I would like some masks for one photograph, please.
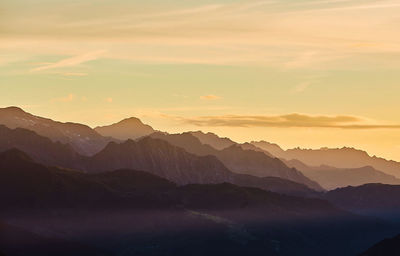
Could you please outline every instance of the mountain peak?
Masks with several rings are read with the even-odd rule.
[[[8,107],[2,109],[10,113],[26,113],[23,109],[16,106],[12,106]]]
[[[121,120],[120,122],[112,124],[107,126],[97,127],[95,129],[98,133],[104,136],[111,137],[121,140],[134,139],[149,135],[156,131],[150,126],[145,124],[139,119],[135,117],[131,117]]]
[[[144,125],[144,123],[138,118],[134,117],[130,117],[125,119],[124,119],[117,123],[118,124],[140,124]]]

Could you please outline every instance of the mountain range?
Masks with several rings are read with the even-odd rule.
[[[239,144],[228,138],[222,138],[212,133],[204,133],[200,131],[177,134],[170,134],[155,131],[151,126],[144,124],[137,118],[127,118],[118,123],[93,129],[84,125],[72,123],[63,123],[32,115],[16,107],[0,108],[0,127],[0,137],[3,141],[0,145],[0,149],[4,150],[16,147],[27,152],[40,162],[50,165],[57,165],[68,168],[94,171],[95,164],[88,159],[104,150],[109,143],[123,144],[128,139],[133,140],[149,136],[167,141],[171,144],[197,156],[215,156],[229,171],[239,174],[245,174],[262,178],[269,177],[274,177],[292,181],[296,183],[303,184],[317,191],[334,189],[339,187],[354,186],[370,183],[400,184],[396,175],[400,167],[400,163],[376,157],[370,157],[366,152],[350,148],[334,149],[308,150],[297,149],[283,150],[278,145],[263,141]],[[30,130],[46,138],[32,139],[34,135],[26,136]],[[12,129],[17,128],[12,135],[5,127]],[[232,178],[224,180],[232,183]],[[132,166],[128,165],[120,167],[128,168]],[[36,149],[40,143],[41,150]],[[50,143],[49,138],[54,144]]]
[[[287,161],[283,160],[288,166],[293,167],[301,171],[303,174],[319,183],[324,189],[330,190],[342,187],[353,186],[359,186],[365,184],[372,183],[395,184],[400,184],[400,179],[393,176],[377,170],[370,166],[368,166],[357,168],[338,168],[327,166],[322,165],[318,167],[314,167],[308,166],[298,160],[293,160]]]
[[[258,142],[252,142],[252,144],[271,153],[276,157],[287,160],[291,160],[295,159],[300,161],[309,166],[319,166],[324,165],[339,168],[353,169],[369,166],[393,176],[400,178],[400,163],[392,160],[387,160],[383,158],[375,156],[370,156],[367,152],[349,147],[337,148],[306,149],[297,148],[284,150],[277,145],[263,141]]]
[[[216,157],[228,168],[235,173],[246,174],[261,177],[277,177],[289,180],[306,185],[311,188],[317,190],[322,190],[322,188],[316,183],[306,177],[300,172],[295,169],[289,168],[280,160],[276,158],[273,158],[263,153],[252,150],[245,150],[240,145],[234,144],[222,150],[218,150],[207,144],[202,144],[201,141],[190,133],[175,134],[155,133],[150,136],[164,140],[176,146],[180,147],[193,154],[201,156],[212,155]]]
[[[10,150],[16,148],[27,153],[40,163],[47,165],[80,170],[92,173],[97,173],[124,168],[130,168],[142,170],[162,176],[180,184],[197,183],[208,183],[229,182],[240,185],[265,189],[281,193],[301,195],[312,195],[316,192],[302,184],[276,177],[265,177],[261,178],[250,175],[246,175],[234,173],[226,168],[219,160],[211,156],[204,156],[202,157],[191,154],[182,149],[172,145],[165,141],[148,137],[137,141],[129,140],[122,143],[111,142],[102,151],[91,157],[83,156],[73,150],[71,146],[57,142],[53,142],[49,139],[33,132],[22,128],[10,129],[4,126],[0,126],[0,151]]]
[[[93,129],[85,125],[59,122],[29,114],[17,107],[0,108],[0,236],[0,253],[8,255],[190,255],[266,255],[286,256],[293,255],[357,255],[363,252],[379,252],[376,248],[392,248],[393,243],[385,241],[368,250],[373,244],[400,233],[400,183],[395,174],[398,163],[370,156],[362,151],[348,148],[336,149],[306,150],[299,149],[283,150],[278,145],[266,142],[237,143],[230,139],[199,131],[174,134],[157,131],[135,118],[128,118],[118,123]]]
[[[17,107],[0,108],[0,124],[12,129],[19,128],[24,128],[35,132],[50,139],[55,142],[59,142],[71,145],[78,153],[85,155],[91,155],[99,151],[106,146],[109,142],[115,140],[113,139],[104,137],[88,126],[76,123],[65,123],[54,121],[50,119],[37,116],[28,113]]]

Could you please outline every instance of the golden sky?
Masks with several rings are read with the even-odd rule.
[[[63,121],[83,122],[92,126],[112,123],[129,116],[137,116],[158,129],[173,132],[191,130],[212,131],[239,141],[262,139],[277,143],[286,148],[299,146],[308,148],[352,146],[380,156],[400,160],[400,2],[391,0],[257,0],[238,1],[230,0],[169,0],[113,0],[1,0],[0,5],[0,106],[17,105],[32,113]]]

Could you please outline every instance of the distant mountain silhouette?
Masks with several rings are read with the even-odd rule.
[[[283,207],[287,200],[304,201],[304,203],[288,204],[284,207],[306,207],[308,202],[320,206],[320,210],[337,211],[334,207],[318,199],[302,199],[295,197],[285,196],[254,188],[244,188],[226,183],[219,185],[189,185],[179,189],[174,183],[146,172],[124,169],[97,174],[89,174],[47,166],[37,163],[24,153],[16,149],[11,149],[0,154],[0,202],[4,209],[19,207],[32,209],[36,208],[76,206],[85,207],[101,205],[105,206],[131,202],[123,207],[130,207],[149,206],[153,207],[157,205],[165,207],[171,205],[178,204],[174,199],[181,198],[183,204],[190,208],[199,202],[188,200],[189,193],[192,189],[204,188],[203,201],[206,202],[214,199],[207,199],[206,194],[210,192],[208,188],[218,188],[215,192],[237,191],[244,196],[243,199],[250,200],[252,191],[257,195],[265,195],[262,200],[255,196],[257,206],[270,203],[279,204]],[[224,203],[233,203],[232,207],[242,207],[236,197],[232,197]],[[210,203],[205,207],[211,209],[215,207]],[[248,203],[246,207],[252,206]]]
[[[151,126],[143,124],[139,118],[131,117],[114,124],[106,126],[96,127],[95,130],[100,134],[107,137],[112,137],[121,140],[135,139],[152,134],[155,130]]]
[[[28,130],[19,128],[13,130],[4,126],[0,126],[0,152],[3,151],[16,148],[25,152],[32,156],[35,160],[42,164],[67,168],[77,169],[85,171],[99,171],[94,169],[99,166],[102,171],[112,170],[122,168],[131,168],[135,167],[147,171],[149,170],[143,168],[156,168],[153,164],[153,159],[156,155],[160,161],[169,162],[170,168],[163,176],[168,177],[175,171],[175,178],[178,179],[177,175],[182,175],[183,179],[187,179],[186,169],[182,169],[178,172],[178,168],[187,168],[174,163],[183,160],[173,155],[171,159],[164,159],[164,152],[173,151],[173,146],[159,147],[157,143],[150,145],[143,143],[138,144],[135,152],[127,151],[126,159],[135,158],[141,161],[141,164],[133,165],[132,163],[118,164],[110,162],[109,168],[101,168],[103,159],[97,157],[93,158],[81,156],[73,150],[71,146],[57,142],[53,142],[49,139],[36,134],[36,133]],[[219,182],[231,182],[235,184],[252,187],[257,187],[281,193],[299,195],[310,195],[316,192],[303,185],[283,179],[273,178],[260,178],[248,175],[239,175],[228,171],[229,174]],[[207,180],[201,180],[203,168],[200,173],[193,176],[192,183],[207,183]],[[107,155],[109,157],[121,157],[118,150]],[[200,158],[196,156],[195,157],[200,164],[202,159],[206,159],[205,164],[210,157]],[[219,163],[220,169],[226,171],[226,167]],[[142,155],[149,155],[148,159],[140,159]],[[123,152],[123,147],[116,144],[110,144],[120,148]],[[155,151],[159,151],[160,154],[152,155]],[[181,151],[182,155],[189,155],[186,153]]]
[[[369,249],[365,252],[359,255],[360,256],[395,256],[400,255],[400,235],[397,236],[393,238],[390,238],[386,239],[378,243]]]
[[[280,149],[277,145],[263,141],[261,142],[252,142],[252,144],[269,152],[276,157],[288,160],[292,160],[294,159],[299,160],[309,166],[317,166],[326,165],[338,168],[344,168],[348,169],[359,168],[367,166],[371,166],[375,169],[394,176],[400,179],[400,162],[398,162],[374,156],[369,156],[367,152],[360,150],[346,147],[340,148],[323,148],[314,150],[312,149],[305,149],[297,148],[285,150]]]
[[[240,145],[236,144],[222,150],[218,150],[208,145],[201,143],[196,137],[189,133],[175,134],[153,133],[151,137],[164,140],[176,146],[184,149],[190,153],[202,156],[211,155],[215,156],[230,170],[236,173],[242,174],[246,174],[259,177],[277,177],[289,180],[306,185],[315,190],[322,190],[322,188],[315,182],[307,178],[300,172],[295,169],[287,167],[282,161],[276,158],[272,158],[262,152],[258,152],[253,150],[244,150]]]
[[[262,149],[268,152],[272,155],[279,158],[285,158],[285,152],[279,145],[265,141],[252,141],[250,143],[257,147]]]
[[[51,141],[49,138],[41,136],[30,130],[20,128],[10,129],[0,124],[0,152],[15,148],[16,148],[25,152],[32,156],[38,162],[48,165],[62,166],[68,168],[79,168],[79,165],[84,157],[75,152],[75,150],[69,145]]]
[[[78,152],[85,155],[91,155],[101,150],[112,139],[108,138],[105,138],[89,127],[85,125],[76,123],[65,123],[54,121],[50,119],[39,117],[28,113],[17,107],[0,108],[0,123],[12,129],[19,128],[23,128],[34,131],[38,134],[49,138],[53,141],[58,141],[65,144],[69,144]]]
[[[74,171],[69,171],[54,167],[50,167],[37,163],[24,153],[16,149],[13,149],[0,153],[0,201],[3,209],[12,208],[16,206],[23,206],[30,209],[54,206],[56,205],[65,207],[75,205],[84,205],[94,203],[100,199],[105,200],[112,198],[112,193],[98,184],[92,183],[84,178],[84,174]]]
[[[328,190],[349,186],[359,186],[365,184],[372,183],[395,184],[400,184],[400,180],[393,176],[379,171],[370,166],[360,167],[362,168],[343,169],[327,166],[311,167],[306,165],[298,160],[291,160],[289,161],[284,161],[288,166],[293,167],[301,171],[305,175],[311,179],[316,181],[323,187]]]
[[[250,175],[242,174],[233,174],[231,181],[233,184],[246,187],[258,188],[273,192],[290,195],[301,196],[306,196],[306,197],[319,195],[316,191],[301,183],[299,183],[285,179],[276,177],[258,177]]]
[[[216,149],[221,150],[236,144],[237,143],[228,138],[222,138],[217,135],[213,133],[204,133],[200,131],[196,131],[194,132],[190,132],[192,135],[199,139],[202,144],[210,145],[211,146]]]
[[[76,171],[63,169],[55,167],[50,167],[37,163],[22,151],[16,149],[12,149],[7,151],[0,153],[0,202],[3,209],[19,207],[31,209],[54,207],[108,207],[110,206],[117,207],[121,206],[134,208],[147,207],[165,207],[172,204],[162,197],[162,193],[167,190],[175,189],[176,185],[166,180],[145,172],[130,170],[120,170],[99,174],[91,175]]]
[[[180,188],[182,200],[183,204],[191,209],[202,210],[218,210],[251,209],[260,209],[259,213],[264,215],[266,214],[277,219],[281,218],[280,214],[283,209],[295,212],[298,217],[305,213],[304,217],[309,217],[322,211],[333,215],[337,214],[340,215],[345,214],[332,205],[325,201],[314,199],[297,198],[295,203],[292,197],[269,192],[256,188],[241,187],[227,183],[221,184],[207,184],[203,185],[197,184],[187,185]],[[307,213],[303,211],[307,207]]]
[[[130,169],[145,170],[151,173],[167,179],[180,185],[191,184],[213,184],[227,182],[239,185],[251,187],[256,187],[280,193],[299,195],[312,195],[316,192],[304,185],[284,179],[271,177],[263,178],[247,175],[237,174],[232,172],[214,156],[210,155],[200,156],[188,153],[182,148],[174,146],[164,140],[147,137],[137,141],[129,140],[121,144],[111,143],[102,151],[87,160],[85,169],[90,172],[104,172],[108,170],[123,169]]]
[[[272,155],[272,154],[267,151],[260,148],[250,143],[244,143],[242,144],[238,144],[240,145],[242,149],[247,150],[251,150],[259,152],[262,152],[268,156],[272,158],[276,158],[276,157]]]
[[[200,183],[220,183],[229,180],[230,171],[215,157],[209,156],[200,157],[188,153],[183,149],[173,146],[162,140],[147,137],[138,141],[129,140],[121,144],[111,143],[103,150],[89,159],[87,169],[93,172],[103,172],[109,170],[121,169],[126,168],[141,170],[145,170],[179,184]]]
[[[324,198],[330,201],[336,205],[344,209],[361,214],[379,217],[393,220],[400,221],[400,185],[372,184],[366,184],[358,187],[346,187],[327,192]]]

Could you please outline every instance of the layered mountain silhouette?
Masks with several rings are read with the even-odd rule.
[[[245,150],[251,150],[259,152],[261,152],[272,158],[276,158],[276,157],[272,155],[272,154],[267,151],[260,148],[250,143],[247,142],[245,143],[240,144],[241,148]]]
[[[201,208],[210,209],[217,207],[224,209],[223,203],[226,207],[237,208],[267,207],[270,203],[275,210],[288,208],[288,215],[291,207],[304,207],[311,211],[324,211],[340,214],[346,214],[325,201],[317,199],[307,199],[282,195],[255,188],[240,187],[229,183],[188,185],[180,187],[169,181],[147,172],[123,169],[96,174],[89,174],[71,170],[67,170],[55,167],[50,167],[37,163],[26,154],[16,149],[11,149],[0,154],[0,198],[3,209],[25,207],[33,208],[38,207],[83,206],[87,207],[101,204],[105,206],[110,205],[116,205],[121,202],[131,202],[131,204],[124,204],[123,207],[133,208],[142,207],[169,207],[182,204],[191,209],[196,209],[200,207],[200,199],[188,199],[191,195],[191,191],[196,191],[196,196],[200,193],[203,197],[202,201],[206,202],[212,200],[217,203],[204,204]]]
[[[366,215],[374,216],[391,220],[400,221],[400,185],[374,184],[365,184],[365,185],[354,187],[351,186],[330,191],[323,197],[343,209],[344,209],[361,214]]]
[[[302,184],[283,179],[271,177],[261,178],[249,175],[242,175],[234,173],[229,170],[218,160],[212,157],[201,157],[192,155],[163,141],[155,140],[149,138],[137,142],[130,140],[120,144],[116,143],[111,143],[103,150],[98,154],[92,157],[86,157],[79,154],[74,151],[71,146],[57,142],[53,142],[48,138],[38,135],[34,132],[24,129],[19,128],[15,129],[10,129],[0,125],[0,151],[16,148],[25,152],[32,156],[35,160],[42,164],[91,172],[100,172],[125,168],[132,168],[152,172],[182,184],[193,183],[202,183],[229,182],[240,185],[261,188],[281,193],[300,195],[311,195],[315,193],[313,190]],[[196,167],[193,167],[194,161],[198,163]],[[181,152],[177,155],[173,152]],[[171,158],[165,158],[168,154]],[[114,161],[108,159],[120,159]],[[208,178],[206,172],[210,172]]]
[[[68,144],[63,144],[60,142],[54,142],[48,138],[41,136],[30,130],[20,128],[12,129],[6,127],[0,124],[0,152],[15,148],[27,153],[37,161],[44,164],[49,165],[61,166],[67,168],[75,168],[79,169],[84,157],[79,154]]]
[[[259,142],[252,142],[252,144],[267,151],[276,157],[288,160],[298,160],[309,166],[318,166],[325,165],[340,168],[350,169],[359,168],[370,166],[377,170],[384,172],[395,177],[400,178],[400,163],[395,161],[389,160],[375,156],[370,156],[367,152],[349,147],[337,148],[306,149],[297,148],[285,150],[281,149],[278,145],[269,143],[264,141]]]
[[[286,158],[285,156],[285,152],[279,145],[265,141],[251,141],[253,142],[249,142],[253,145],[268,152],[274,156],[280,158]]]
[[[206,133],[204,133],[200,131],[196,131],[194,132],[190,132],[192,135],[199,139],[202,144],[204,144],[209,145],[218,150],[221,150],[229,147],[237,143],[228,138],[222,138],[215,134],[210,132]]]
[[[329,157],[315,153],[324,164],[314,165],[291,156],[278,158],[277,154],[289,154],[277,145],[264,142],[239,144],[211,133],[193,132],[174,134],[156,132],[133,117],[114,125],[93,129],[79,124],[61,123],[31,115],[17,108],[0,109],[0,158],[0,251],[9,255],[218,255],[226,254],[239,255],[356,255],[382,239],[397,234],[400,211],[400,190],[398,185],[398,179],[373,166],[339,167],[328,164],[335,159],[356,163],[354,149],[341,149],[338,157],[326,148]],[[317,182],[328,189],[353,185],[325,192]],[[85,142],[78,140],[81,134],[89,134]],[[364,154],[362,159],[377,160]],[[346,150],[350,151],[347,158],[341,155]]]
[[[324,166],[314,167],[308,166],[298,160],[292,160],[288,161],[284,161],[288,166],[293,167],[301,171],[303,174],[319,183],[324,189],[330,190],[342,187],[353,186],[359,186],[365,184],[372,183],[395,184],[400,184],[400,179],[377,170],[370,166],[367,166],[359,168],[351,168],[347,169],[341,168],[337,168],[329,166]]]
[[[143,124],[138,118],[132,117],[123,120],[119,122],[108,126],[96,127],[95,131],[104,136],[108,137],[112,137],[121,140],[136,139],[145,136],[149,135],[155,132],[155,131],[151,126]]]
[[[137,141],[129,140],[121,144],[113,143],[108,144],[106,148],[89,159],[88,164],[86,169],[92,172],[101,172],[124,168],[128,168],[147,171],[175,182],[179,184],[200,183],[220,183],[229,180],[230,171],[215,157],[209,156],[199,157],[186,152],[184,149],[174,146],[165,141],[147,137]]]
[[[259,172],[254,172],[255,168],[248,171],[239,168],[235,168],[233,171],[239,174],[251,174],[242,176],[231,172],[231,170],[225,166],[231,157],[236,157],[235,154],[247,153],[251,155],[253,152],[237,152],[242,150],[233,146],[220,152],[210,146],[203,144],[195,137],[188,133],[184,135],[190,139],[183,148],[193,152],[193,148],[197,147],[196,155],[205,156],[196,160],[199,164],[198,168],[191,171],[192,167],[179,166],[180,161],[179,156],[171,155],[177,158],[164,159],[164,157],[175,150],[165,145],[162,147],[156,143],[153,144],[141,142],[137,147],[135,152],[125,151],[126,161],[134,161],[130,158],[139,158],[141,163],[118,163],[111,161],[107,164],[109,168],[104,168],[102,162],[102,158],[117,157],[112,155],[121,156],[119,151],[112,152],[108,151],[112,146],[122,148],[118,150],[124,151],[122,145],[129,144],[135,144],[136,142],[131,141],[124,143],[119,147],[117,143],[111,143],[102,151],[92,157],[86,157],[76,152],[72,146],[70,141],[65,144],[58,142],[54,142],[29,130],[19,128],[15,129],[10,129],[0,125],[0,150],[5,150],[13,148],[17,148],[33,156],[35,160],[47,165],[60,166],[66,168],[79,169],[85,171],[97,172],[122,168],[131,168],[143,170],[151,172],[157,168],[153,161],[155,156],[154,152],[161,152],[157,156],[160,161],[164,161],[161,169],[158,169],[156,174],[181,184],[194,183],[205,183],[228,182],[236,184],[267,189],[278,192],[287,193],[299,193],[302,195],[312,193],[312,190],[299,184],[304,184],[312,189],[321,190],[319,186],[305,178],[299,173],[294,170],[290,170],[283,164],[279,160],[267,158],[268,162],[264,158],[264,163],[259,163],[271,171],[265,173]],[[216,155],[224,160],[225,164],[222,164],[208,155]],[[142,154],[150,155],[148,159],[141,159]],[[218,164],[218,170],[210,168],[214,164]],[[129,131],[135,133],[135,127],[130,126]],[[214,177],[207,176],[206,171],[210,173],[215,174]],[[170,165],[169,170],[161,170],[167,166]],[[21,113],[21,110],[15,109],[16,114]],[[274,179],[265,179],[270,176],[277,177]],[[251,176],[258,176],[263,178],[261,180]],[[231,163],[229,167],[235,167],[235,163]],[[180,154],[185,155],[183,149]],[[215,138],[216,135],[207,134],[210,135]],[[205,167],[199,167],[204,163]],[[138,123],[132,119],[133,123]],[[242,159],[245,161],[252,161],[250,160]],[[284,172],[280,173],[282,168]],[[295,182],[285,181],[291,180]]]
[[[283,195],[254,188],[247,188],[227,183],[215,184],[194,184],[178,186],[167,180],[145,172],[130,170],[119,170],[95,174],[90,174],[48,166],[37,163],[21,151],[13,149],[0,154],[0,202],[2,206],[1,216],[3,220],[24,229],[24,231],[9,231],[5,234],[19,233],[20,239],[0,239],[0,243],[8,255],[40,255],[40,253],[57,253],[54,244],[70,253],[74,251],[95,255],[120,255],[121,251],[130,255],[174,255],[191,253],[191,255],[220,255],[226,250],[232,255],[242,255],[249,252],[253,255],[263,255],[267,252],[271,255],[338,255],[350,255],[361,250],[374,240],[392,233],[389,225],[343,211],[324,200],[305,198]],[[30,246],[22,242],[26,238],[30,238],[34,230],[35,235]],[[15,247],[15,242],[25,247]],[[41,246],[47,241],[44,251]]]
[[[369,249],[365,252],[359,255],[360,256],[383,256],[400,255],[400,235],[397,236],[393,238],[390,238],[386,239],[378,243]]]
[[[277,177],[304,184],[315,190],[322,190],[316,182],[324,183],[322,187],[329,189],[351,185],[355,186],[368,183],[375,183],[398,184],[398,180],[392,176],[397,175],[400,164],[396,162],[370,156],[364,152],[350,148],[311,150],[293,149],[284,151],[277,145],[263,141],[250,143],[238,144],[227,138],[221,138],[212,133],[204,133],[199,131],[181,134],[176,136],[163,133],[156,133],[151,136],[167,140],[172,144],[183,148],[189,152],[201,156],[214,155],[230,170],[237,173],[261,177]],[[22,127],[49,138],[54,142],[60,142],[60,145],[51,145],[42,138],[42,143],[37,140],[28,147],[29,140],[23,139],[26,135],[20,130],[14,131],[11,137],[4,127],[0,127],[0,137],[14,139],[0,145],[0,149],[4,150],[13,147],[19,148],[30,154],[37,160],[45,164],[62,166],[67,168],[84,169],[87,164],[81,159],[99,152],[111,141],[116,142],[130,138],[136,139],[153,133],[154,129],[144,124],[137,118],[129,118],[113,125],[95,128],[99,133],[89,127],[78,124],[58,122],[48,119],[31,115],[16,107],[0,108],[0,122],[9,128]],[[285,164],[295,168],[300,171],[287,169]],[[274,158],[279,157],[283,159],[284,164]],[[304,165],[300,164],[294,160],[300,160]],[[38,143],[43,146],[37,148]],[[68,144],[72,149],[68,149]]]
[[[302,195],[309,195],[314,194],[314,191],[303,184],[279,178],[267,177],[262,178],[250,175],[245,175],[232,172],[216,157],[211,155],[206,155],[200,156],[186,152],[183,148],[172,145],[168,142],[163,140],[150,137],[146,137],[137,141],[129,140],[121,144],[115,143],[111,143],[103,150],[92,157],[87,159],[85,168],[88,172],[95,173],[124,168],[141,170],[145,170],[151,173],[167,179],[181,185],[190,184],[214,184],[228,182],[239,185],[251,187],[256,187],[276,192],[282,193]]]
[[[154,133],[150,137],[162,139],[176,146],[180,147],[193,154],[201,156],[213,155],[219,159],[227,168],[236,173],[245,174],[261,177],[277,177],[289,180],[306,185],[311,188],[317,190],[322,190],[322,188],[315,182],[307,178],[300,172],[293,168],[289,168],[279,159],[270,157],[262,152],[258,152],[253,150],[244,150],[241,145],[235,144],[222,150],[218,150],[206,144],[202,144],[199,139],[190,133],[176,134]]]
[[[101,150],[109,142],[113,139],[103,137],[95,131],[86,125],[75,123],[65,123],[54,121],[50,119],[39,117],[28,113],[17,107],[0,108],[0,124],[12,129],[19,128],[24,128],[35,132],[40,135],[47,137],[53,141],[69,144],[79,153],[85,155],[91,155]]]
[[[204,189],[204,201],[210,200],[213,195],[224,194],[228,191],[234,191],[233,195],[238,194],[244,200],[251,200],[246,203],[246,207],[258,207],[262,205],[275,204],[280,205],[277,209],[281,209],[293,207],[305,207],[312,211],[314,206],[319,211],[326,210],[331,213],[346,214],[325,201],[317,199],[303,199],[299,197],[287,196],[255,188],[245,188],[224,182],[219,184],[191,185],[179,187],[170,181],[147,172],[123,169],[95,174],[82,173],[78,171],[46,166],[38,163],[22,151],[14,149],[0,153],[0,199],[3,209],[15,208],[56,207],[77,206],[116,205],[122,202],[131,202],[131,204],[123,204],[123,207],[133,208],[142,207],[168,207],[181,204],[185,205],[184,200],[193,204],[198,204],[187,199],[191,190],[196,191],[200,188]],[[245,203],[232,196],[230,202],[215,198],[211,200],[220,200],[216,205],[222,208],[222,203],[230,204],[234,207],[242,207]],[[213,209],[214,205],[210,204],[204,208]],[[297,201],[297,203],[287,203],[288,200]],[[210,192],[210,188],[215,189],[215,193]],[[210,193],[208,199],[206,193]],[[250,203],[252,199],[255,203]],[[255,193],[253,198],[252,193]]]

